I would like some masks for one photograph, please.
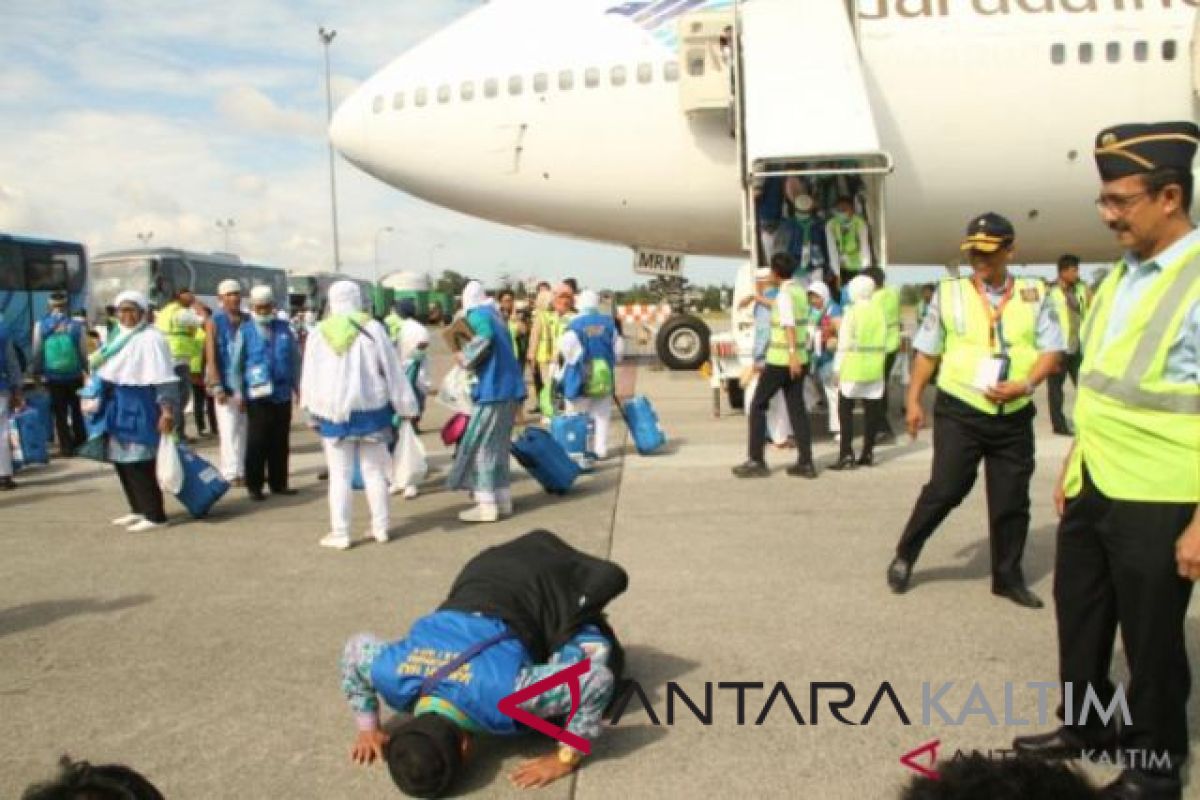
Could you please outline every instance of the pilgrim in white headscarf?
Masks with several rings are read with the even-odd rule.
[[[362,311],[363,301],[359,287],[351,281],[340,281],[329,287],[329,314],[307,339],[301,378],[301,399],[322,439],[329,472],[328,488],[332,531],[320,540],[320,545],[345,550],[351,546],[352,499],[351,484],[356,460],[361,472],[371,513],[371,535],[379,542],[389,541],[388,479],[391,472],[391,457],[387,449],[394,436],[393,416],[410,419],[418,416],[417,400],[402,371],[397,354],[384,327]]]
[[[831,469],[844,470],[873,465],[873,453],[876,437],[882,423],[884,383],[884,363],[886,355],[886,320],[880,305],[870,301],[877,285],[869,276],[861,275],[848,282],[847,292],[851,301],[841,323],[834,366],[839,388],[838,411],[841,430],[839,460]],[[853,409],[855,400],[863,400],[865,415],[865,440],[860,457],[856,461],[852,447],[853,431]]]
[[[495,305],[478,282],[472,281],[465,287],[462,297],[464,315],[474,337],[456,356],[461,365],[473,371],[478,379],[473,388],[474,412],[459,447],[447,485],[452,490],[466,490],[472,493],[476,506],[459,514],[460,520],[470,522],[493,522],[512,513],[510,454],[511,433],[516,414],[526,395],[522,369],[516,360],[507,326]]]
[[[806,394],[806,403],[814,408],[823,394],[826,403],[829,430],[836,440],[840,435],[840,427],[837,411],[838,388],[833,367],[837,328],[840,323],[841,307],[833,303],[832,296],[827,284],[821,278],[814,278],[808,285],[811,330],[809,339],[813,380],[812,384],[806,384],[806,393],[810,385],[815,389],[811,395]]]
[[[112,520],[114,525],[125,526],[131,532],[149,531],[167,524],[162,494],[154,471],[160,435],[172,433],[175,424],[174,415],[181,387],[167,341],[160,331],[147,323],[148,300],[140,292],[124,291],[116,297],[118,328],[116,335],[90,358],[90,367],[101,385],[99,415],[104,423],[107,460],[114,464],[130,507],[130,513]]]
[[[598,295],[594,291],[586,290],[580,293],[577,304],[580,312],[570,323],[562,337],[559,348],[564,361],[563,390],[569,413],[590,414],[593,425],[593,435],[590,447],[584,457],[585,466],[589,466],[592,458],[607,459],[608,433],[612,409],[616,364],[623,355],[623,341],[611,316],[600,312]]]

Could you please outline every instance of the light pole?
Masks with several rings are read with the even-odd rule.
[[[442,243],[437,243],[430,247],[429,252],[429,271],[432,279],[432,277],[434,270],[434,255],[437,250],[444,249],[445,245]]]
[[[230,253],[230,230],[235,227],[235,219],[229,218],[224,220],[218,219],[215,223],[216,227],[222,231],[224,235],[224,247],[223,252]]]
[[[143,249],[148,249],[149,243],[152,239],[154,235],[153,231],[138,232],[136,236],[140,243]]]
[[[376,232],[374,242],[374,281],[377,285],[380,279],[379,272],[379,249],[380,237],[385,233],[390,233],[395,230],[391,225],[379,228]]]
[[[334,259],[334,272],[340,272],[341,267],[337,207],[337,200],[334,152],[331,139],[327,141],[329,166],[332,221]],[[323,45],[327,104],[327,127],[326,134],[328,139],[328,125],[332,120],[332,103],[329,46],[336,36],[336,30],[331,29],[327,30],[322,26],[318,30],[319,39]]]

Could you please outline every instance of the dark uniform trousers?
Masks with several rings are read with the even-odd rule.
[[[1072,705],[1077,723],[1089,683],[1106,709],[1116,689],[1109,677],[1115,634],[1119,626],[1132,680],[1125,690],[1132,724],[1121,732],[1121,749],[1145,751],[1146,757],[1168,753],[1175,773],[1188,754],[1187,701],[1190,689],[1190,675],[1184,635],[1185,616],[1194,584],[1178,576],[1174,545],[1195,514],[1196,504],[1137,502],[1109,499],[1095,486],[1085,470],[1082,492],[1068,502],[1058,530],[1054,593],[1057,619],[1061,681],[1072,683]],[[1103,726],[1090,708],[1087,728],[1094,732]]]
[[[49,393],[59,447],[62,454],[71,454],[86,442],[86,429],[78,391],[84,387],[82,377],[68,381],[47,381],[46,385]]]
[[[804,377],[807,371],[806,365],[800,375],[793,378],[788,367],[766,364],[760,374],[750,409],[748,457],[752,460],[763,463],[767,436],[767,412],[771,401],[777,391],[783,391],[787,411],[795,438],[799,464],[809,464],[813,461],[810,426],[803,396]]]
[[[1082,353],[1078,351],[1074,353],[1063,353],[1061,360],[1060,369],[1047,377],[1047,385],[1049,412],[1051,416],[1052,425],[1055,431],[1066,431],[1068,427],[1067,421],[1063,412],[1064,398],[1063,389],[1068,375],[1074,386],[1078,386],[1078,374],[1082,359]]]
[[[879,431],[889,436],[895,436],[889,419],[890,409],[890,377],[900,352],[900,350],[887,353],[885,360],[884,373],[884,392],[880,412]]]
[[[939,390],[935,403],[933,435],[934,452],[931,479],[922,489],[896,550],[899,557],[914,563],[926,542],[949,513],[961,503],[973,487],[980,461],[984,461],[994,590],[1024,584],[1021,563],[1030,520],[1029,484],[1035,467],[1033,426],[1034,406],[1030,404],[1013,413],[993,415],[983,413]]]
[[[288,465],[290,453],[290,430],[293,404],[289,401],[279,403],[268,400],[256,400],[247,403],[247,433],[245,463],[245,483],[250,492],[261,492],[266,482],[274,493],[288,488]]]

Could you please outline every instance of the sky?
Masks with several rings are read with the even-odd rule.
[[[151,245],[210,251],[225,250],[225,233],[216,223],[231,220],[228,249],[249,260],[304,272],[329,269],[332,261],[324,68],[319,26],[338,31],[330,50],[334,104],[406,49],[478,5],[478,0],[356,0],[242,0],[227,4],[182,0],[4,0],[0,45],[0,230],[84,242],[92,254],[139,246],[138,233],[152,233]],[[375,268],[376,240],[381,273],[402,269],[439,272],[448,268],[493,281],[503,274],[555,278],[576,275],[594,285],[618,289],[634,282],[631,250],[527,232],[474,219],[416,200],[360,172],[338,157],[337,170],[341,255],[345,271],[370,278]],[[732,282],[734,261],[689,258],[686,275],[695,283]]]

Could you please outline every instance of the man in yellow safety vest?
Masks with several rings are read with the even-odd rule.
[[[173,358],[175,374],[179,377],[179,386],[185,388],[190,385],[191,361],[196,348],[195,332],[203,323],[194,310],[195,296],[189,287],[183,286],[177,289],[173,299],[156,314],[155,323],[166,338]],[[176,435],[181,439],[185,438],[185,416],[183,412],[186,402],[185,392],[180,390],[174,414]]]
[[[886,578],[895,593],[906,591],[914,564],[926,541],[972,489],[980,461],[984,461],[994,593],[1027,608],[1040,608],[1043,602],[1026,587],[1021,564],[1030,518],[1029,484],[1035,467],[1032,396],[1035,388],[1057,367],[1063,346],[1061,330],[1040,279],[1017,278],[1007,273],[1016,235],[1010,222],[998,214],[988,213],[971,220],[961,249],[968,254],[974,276],[942,280],[913,346],[918,354],[908,389],[906,423],[913,439],[925,422],[920,395],[939,367],[934,419],[932,477],[922,490],[900,540]]]
[[[1085,317],[1090,299],[1087,288],[1080,279],[1080,261],[1077,256],[1066,254],[1059,258],[1057,266],[1058,280],[1049,290],[1049,297],[1055,305],[1058,317],[1063,328],[1066,347],[1060,370],[1049,377],[1047,381],[1049,408],[1053,429],[1056,434],[1070,436],[1071,431],[1063,411],[1063,387],[1068,376],[1074,386],[1078,387],[1078,372],[1081,361],[1080,334],[1082,322]]]
[[[1102,218],[1127,252],[1097,292],[1081,331],[1082,362],[1075,410],[1076,438],[1054,494],[1060,512],[1054,580],[1060,674],[1065,707],[1079,710],[1086,697],[1109,709],[1119,702],[1126,712],[1113,718],[1066,713],[1063,727],[1048,734],[1018,738],[1013,745],[1021,753],[1045,757],[1080,757],[1082,751],[1133,753],[1119,779],[1104,790],[1104,798],[1181,798],[1180,770],[1189,752],[1187,701],[1191,685],[1184,623],[1194,581],[1200,577],[1200,236],[1189,215],[1193,188],[1192,161],[1200,140],[1200,128],[1191,122],[1119,125],[1098,134],[1095,155],[1103,187],[1097,202]],[[1119,629],[1129,667],[1130,682],[1119,690],[1109,677],[1114,641]]]

